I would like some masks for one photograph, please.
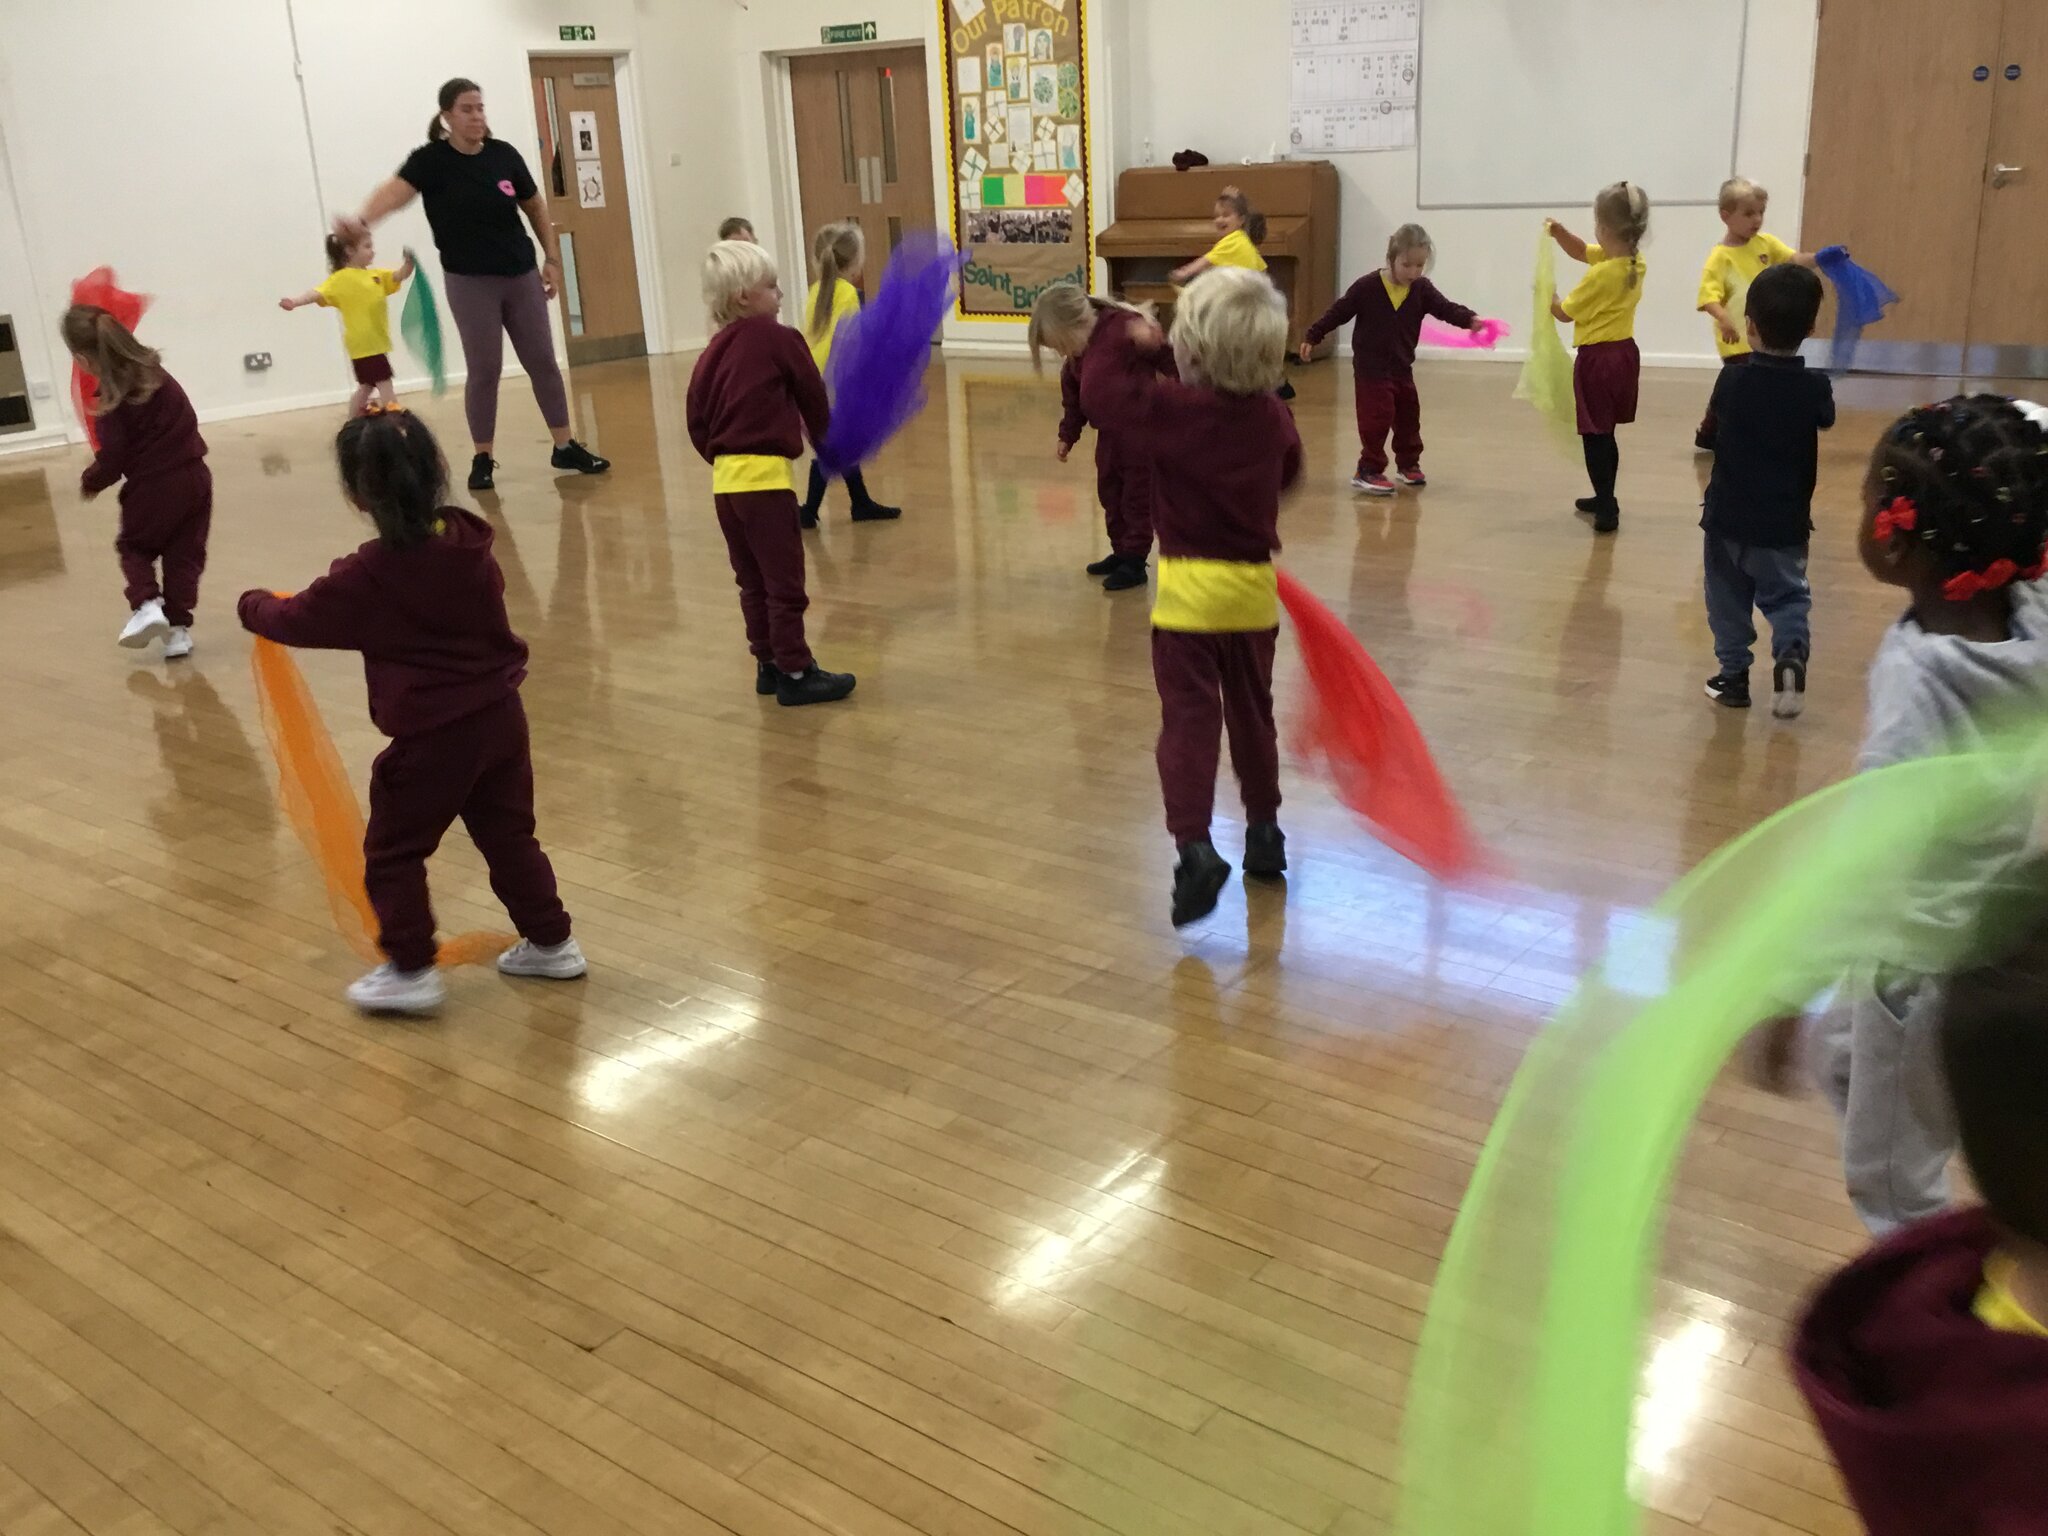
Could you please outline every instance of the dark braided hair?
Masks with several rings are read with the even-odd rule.
[[[1926,552],[1949,581],[1948,597],[1960,600],[2018,579],[2038,579],[2044,572],[2044,548],[2048,548],[2048,433],[2008,398],[1980,393],[1908,411],[1881,436],[1873,455],[1870,477],[1878,509],[1874,530],[1880,542],[1898,538]]]

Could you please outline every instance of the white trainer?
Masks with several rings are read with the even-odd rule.
[[[166,636],[171,631],[160,600],[152,599],[135,610],[120,634],[118,643],[125,648],[142,648]]]
[[[445,982],[433,966],[414,972],[403,972],[386,962],[347,987],[346,997],[354,1006],[365,1013],[424,1015],[437,1011],[446,999]]]
[[[575,937],[553,946],[538,946],[523,938],[499,955],[496,963],[498,971],[509,976],[564,980],[580,978],[587,973],[587,961]]]
[[[175,625],[169,629],[165,638],[163,655],[166,660],[184,658],[191,655],[194,647],[189,628]]]

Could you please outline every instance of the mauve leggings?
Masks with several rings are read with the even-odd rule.
[[[565,386],[553,350],[548,303],[537,270],[515,277],[444,274],[449,306],[462,341],[467,375],[463,400],[471,438],[476,444],[494,441],[504,336],[510,334],[515,354],[528,375],[542,415],[550,428],[568,427],[569,415]]]

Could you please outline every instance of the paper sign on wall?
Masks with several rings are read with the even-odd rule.
[[[570,125],[570,137],[574,158],[580,161],[597,159],[600,153],[598,121],[596,112],[586,111],[573,111],[569,113]]]
[[[606,206],[603,175],[600,162],[594,159],[578,161],[576,167],[579,206],[584,209],[601,209]]]

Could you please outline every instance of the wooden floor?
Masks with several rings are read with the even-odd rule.
[[[686,358],[577,370],[574,408],[612,475],[556,482],[525,391],[508,385],[496,523],[515,625],[528,637],[542,829],[594,968],[587,983],[549,987],[463,970],[439,1023],[365,1022],[339,996],[356,971],[274,797],[233,596],[247,586],[298,587],[366,535],[334,488],[328,411],[209,428],[219,500],[195,658],[177,666],[122,651],[112,498],[79,504],[80,449],[0,462],[0,1533],[748,1533],[1365,1535],[1386,1525],[1404,1384],[1434,1264],[1490,1118],[1530,1036],[1614,931],[1715,844],[1849,768],[1869,654],[1893,607],[1853,559],[1854,493],[1878,426],[1917,386],[1871,387],[1824,445],[1811,708],[1796,725],[1709,706],[1691,430],[1709,375],[1654,375],[1622,447],[1623,534],[1597,542],[1568,508],[1584,486],[1489,364],[1424,366],[1431,489],[1382,503],[1352,497],[1349,378],[1329,364],[1299,373],[1309,485],[1283,516],[1287,566],[1340,609],[1404,691],[1511,881],[1488,893],[1446,894],[1369,841],[1313,783],[1287,778],[1293,876],[1284,890],[1230,888],[1212,920],[1170,929],[1144,594],[1106,595],[1078,569],[1102,547],[1086,454],[1054,462],[1057,389],[1018,366],[957,362],[935,371],[931,408],[869,475],[905,520],[853,529],[838,490],[812,547],[813,642],[862,681],[850,705],[790,712],[756,698],[706,477],[681,431]],[[1845,1536],[1859,1529],[1787,1382],[1779,1348],[1805,1288],[1857,1247],[1824,1111],[1728,1081],[1709,1100],[1676,1198],[1640,1460],[1658,1531]],[[304,664],[352,767],[376,751],[353,658],[309,653]],[[473,852],[458,835],[433,867],[445,927],[501,926]],[[460,453],[459,403],[418,403]],[[1282,642],[1281,711],[1298,678]]]

